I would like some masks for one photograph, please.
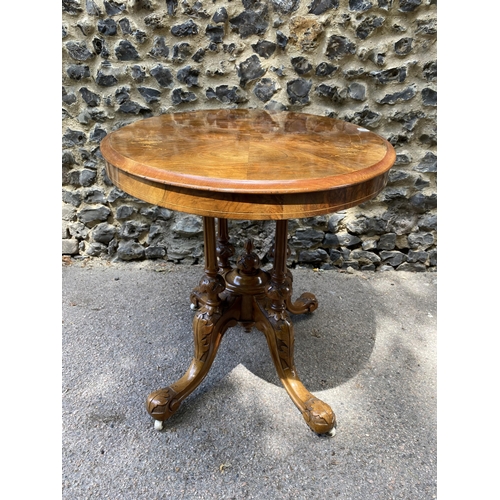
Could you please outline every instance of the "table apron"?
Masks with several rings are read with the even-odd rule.
[[[187,188],[164,184],[135,176],[121,170],[106,162],[106,172],[111,181],[120,189],[130,195],[154,205],[182,212],[203,216],[232,219],[251,220],[282,220],[318,216],[334,212],[358,205],[375,197],[385,186],[388,180],[388,172],[366,181],[348,186],[341,186],[329,190],[300,193],[276,194],[253,194],[220,192]]]

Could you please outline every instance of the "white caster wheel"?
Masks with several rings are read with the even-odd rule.
[[[198,310],[198,307],[192,303],[190,305],[191,310],[196,311],[194,310]]]
[[[332,428],[332,430],[327,433],[328,436],[333,437],[336,435],[336,428],[334,428],[336,427]]]
[[[154,429],[157,431],[161,431],[163,428],[163,421],[155,420],[154,423]]]

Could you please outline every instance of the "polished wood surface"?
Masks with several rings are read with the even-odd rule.
[[[107,173],[114,184],[135,197],[166,208],[205,216],[244,219],[287,219],[320,215],[354,206],[376,196],[386,184],[389,169],[395,161],[395,151],[385,139],[356,125],[330,118],[299,113],[271,112],[261,110],[225,109],[169,114],[138,121],[109,134],[101,141],[101,150],[106,162]]]
[[[100,144],[108,175],[117,187],[140,199],[160,206],[203,216],[204,232],[205,274],[191,294],[191,304],[197,310],[193,320],[194,356],[187,372],[176,382],[147,396],[146,409],[160,426],[176,412],[184,399],[195,390],[209,372],[224,334],[231,327],[239,324],[249,331],[254,327],[264,333],[277,372],[287,392],[311,429],[318,434],[333,433],[337,419],[329,405],[312,395],[301,382],[294,363],[294,332],[290,314],[309,314],[319,306],[313,293],[304,293],[296,301],[292,300],[292,274],[286,267],[287,255],[288,219],[319,215],[354,206],[375,196],[386,184],[389,170],[395,159],[394,149],[386,140],[356,125],[329,118],[297,113],[270,113],[263,110],[231,110],[209,110],[166,115],[136,122],[109,134]],[[235,252],[228,233],[227,219],[276,219],[275,243],[271,252],[273,267],[271,272],[264,272],[249,240],[233,268],[230,259]]]

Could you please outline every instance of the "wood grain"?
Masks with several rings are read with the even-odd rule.
[[[205,216],[241,219],[287,219],[325,214],[364,202],[378,194],[386,184],[388,172],[395,159],[394,149],[385,139],[356,125],[330,118],[298,113],[273,113],[261,110],[223,109],[170,114],[138,121],[109,134],[101,141],[101,149],[111,181],[125,192],[156,205]]]

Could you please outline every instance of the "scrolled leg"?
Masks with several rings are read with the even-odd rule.
[[[336,417],[330,406],[314,396],[304,387],[297,373],[294,362],[294,335],[293,326],[288,314],[287,309],[291,294],[291,282],[288,278],[286,271],[286,253],[287,221],[277,221],[276,236],[275,259],[270,282],[266,290],[266,298],[256,301],[255,313],[256,327],[265,334],[274,364],[281,380],[291,399],[300,411],[309,427],[318,434],[330,433],[336,425]]]

